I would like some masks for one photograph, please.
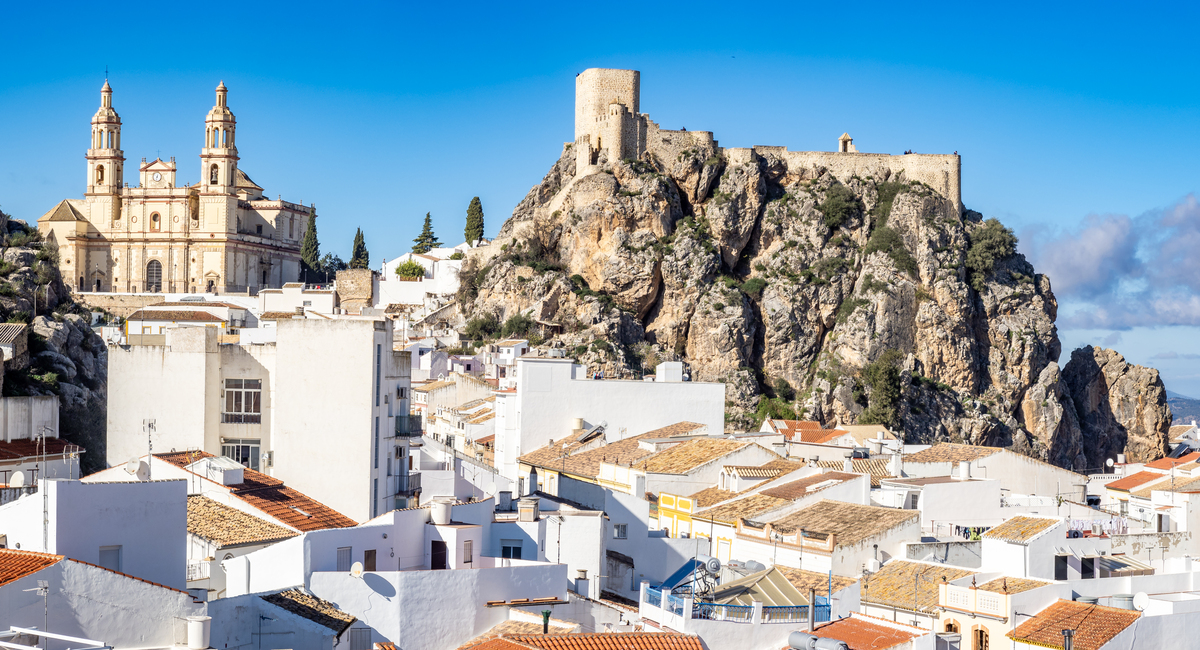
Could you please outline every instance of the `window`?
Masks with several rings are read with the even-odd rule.
[[[958,633],[960,630],[958,623],[954,621],[948,621],[945,623],[945,627],[944,631],[947,633]]]
[[[613,533],[614,539],[627,539],[627,524],[614,524]]]
[[[151,214],[150,221],[151,230],[156,231],[160,230],[160,221],[161,221],[159,213],[156,212]]]
[[[473,540],[464,540],[463,545],[463,563],[473,563]]]
[[[1068,558],[1064,555],[1058,555],[1055,557],[1054,580],[1068,580]]]
[[[1122,517],[1128,516],[1128,500],[1123,500],[1119,502],[1119,512]]]
[[[913,492],[908,495],[907,504],[904,509],[914,510],[918,509],[920,492]]]
[[[376,549],[364,550],[363,563],[364,571],[376,571]]]
[[[225,379],[224,411],[222,421],[224,423],[261,423],[261,379]]]
[[[989,637],[987,629],[982,627],[978,627],[973,631],[974,650],[989,650]]]
[[[147,265],[146,270],[146,288],[147,292],[154,293],[161,291],[162,275],[162,268],[161,263],[157,260],[150,260]]]
[[[252,439],[222,439],[222,456],[230,458],[251,469],[260,470],[260,441]]]
[[[1081,579],[1093,579],[1095,576],[1094,566],[1095,558],[1088,557],[1081,559],[1080,566]]]
[[[113,546],[103,546],[99,547],[99,560],[98,564],[102,567],[114,571],[122,571],[121,545],[115,545]]]
[[[508,559],[521,559],[522,555],[522,544],[521,540],[503,539],[501,541],[501,557]]]
[[[380,404],[381,365],[381,344],[377,344],[376,357],[375,380],[375,405],[377,408]]]
[[[372,517],[378,516],[378,478],[374,478],[373,481],[372,513]]]
[[[340,572],[348,572],[351,568],[351,559],[352,547],[339,547],[336,552],[337,552],[336,558],[337,566],[336,570]]]
[[[374,461],[372,466],[377,470],[379,466],[379,428],[380,420],[379,416],[376,415],[374,425],[374,434],[373,457]]]
[[[372,650],[372,630],[368,628],[350,629],[350,650]]]

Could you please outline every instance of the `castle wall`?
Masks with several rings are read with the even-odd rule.
[[[576,76],[575,138],[577,142],[581,136],[597,134],[593,125],[606,116],[609,104],[616,100],[627,107],[633,115],[638,115],[640,103],[640,72],[632,70],[625,70],[592,68],[582,72]]]
[[[685,150],[705,150],[716,153],[717,142],[710,131],[681,131],[660,129],[658,125],[644,116],[645,133],[641,141],[645,143],[644,149],[651,152],[664,164],[670,165],[677,161]]]
[[[952,201],[957,211],[962,213],[961,184],[961,157],[953,154],[916,154],[896,155],[867,153],[805,152],[788,151],[785,147],[756,146],[751,148],[734,148],[723,150],[727,160],[734,164],[750,162],[754,154],[762,155],[773,154],[785,160],[790,170],[812,169],[815,173],[826,169],[843,183],[853,177],[882,179],[890,178],[902,173],[905,179],[924,183]]]

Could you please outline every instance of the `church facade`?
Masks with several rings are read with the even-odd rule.
[[[200,154],[200,182],[178,184],[175,159],[141,161],[135,187],[125,181],[125,159],[121,144],[122,121],[112,106],[112,89],[106,80],[101,92],[101,105],[91,122],[91,142],[86,154],[87,182],[83,199],[64,199],[37,221],[40,233],[59,247],[60,269],[64,281],[79,291],[114,292],[231,293],[278,287],[300,279],[300,246],[310,218],[315,218],[315,209],[282,200],[272,200],[239,168],[235,117],[226,104],[228,91],[223,82],[216,88],[216,102],[205,118],[204,142]]]

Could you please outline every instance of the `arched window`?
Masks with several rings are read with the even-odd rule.
[[[945,627],[944,631],[947,633],[958,633],[960,630],[957,621],[950,620],[945,623]]]
[[[96,185],[104,185],[104,165],[98,165],[96,169]]]
[[[210,168],[210,184],[217,184],[219,180],[219,172],[218,167],[215,163]]]
[[[152,231],[158,231],[160,228],[160,215],[156,212],[151,214],[150,221],[150,226]]]
[[[161,291],[162,275],[162,270],[161,263],[157,260],[152,260],[147,264],[146,271],[145,287],[148,292],[157,292]]]

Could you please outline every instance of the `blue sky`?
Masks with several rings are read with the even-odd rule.
[[[107,64],[128,159],[177,156],[183,180],[198,180],[202,123],[220,79],[230,88],[229,105],[238,117],[241,166],[271,195],[318,205],[322,247],[347,257],[355,228],[362,227],[374,262],[407,251],[427,211],[443,241],[460,242],[468,201],[480,195],[490,236],[549,167],[572,134],[573,75],[590,66],[642,70],[642,110],[666,128],[711,129],[723,146],[775,144],[795,149],[833,149],[837,136],[848,130],[863,152],[960,152],[965,205],[1012,226],[1039,270],[1049,269],[1060,299],[1063,348],[1108,341],[1131,361],[1159,367],[1172,390],[1200,397],[1200,328],[1200,267],[1189,259],[1191,241],[1200,261],[1200,209],[1190,195],[1200,189],[1200,90],[1196,83],[1195,4],[1004,4],[1000,9],[956,3],[918,7],[902,3],[731,5],[727,3],[560,3],[511,7],[496,3],[344,4],[251,2],[206,18],[197,4],[138,6],[100,12],[94,3],[6,6],[5,64],[0,69],[0,207],[19,218],[34,219],[62,198],[82,195],[88,126]]]

